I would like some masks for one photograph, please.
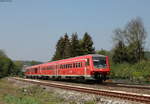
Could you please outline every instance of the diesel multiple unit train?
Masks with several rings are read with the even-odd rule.
[[[96,80],[102,81],[106,80],[107,76],[110,72],[110,68],[108,56],[101,55],[95,54],[90,54],[88,55],[80,56],[72,58],[64,59],[56,61],[49,62],[37,65],[31,66],[25,68],[25,76],[28,78],[44,78],[49,79],[47,78],[56,79],[64,79],[62,78],[73,79],[71,78],[75,79]]]

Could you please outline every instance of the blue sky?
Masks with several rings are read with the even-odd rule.
[[[84,32],[90,33],[94,41],[94,45],[97,50],[102,48],[108,50],[112,49],[113,45],[112,37],[114,29],[119,28],[123,28],[127,22],[136,17],[142,17],[143,22],[149,36],[150,30],[150,1],[148,0],[89,0],[12,0],[12,2],[0,2],[0,49],[2,49],[6,52],[8,56],[14,60],[34,60],[45,61],[50,60],[55,50],[55,45],[60,36],[65,35],[63,34],[67,32],[70,36],[73,32],[77,32],[80,35],[79,38],[83,37]],[[150,50],[150,36],[147,37],[146,48],[148,50]]]

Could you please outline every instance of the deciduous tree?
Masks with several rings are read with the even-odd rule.
[[[113,39],[115,44],[113,59],[114,59],[114,62],[120,62],[118,63],[122,62],[127,61],[125,62],[133,63],[138,62],[144,59],[144,45],[146,36],[146,32],[141,19],[139,18],[135,18],[137,19],[133,19],[129,22],[127,24],[125,28],[121,30],[122,29],[116,29],[115,32]],[[116,59],[117,58],[119,59]]]

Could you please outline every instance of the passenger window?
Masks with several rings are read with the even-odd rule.
[[[76,68],[78,68],[78,63],[76,63]]]
[[[86,65],[87,66],[89,66],[89,58],[87,58]]]
[[[81,67],[81,63],[79,63],[79,67]]]
[[[72,64],[70,64],[71,69],[72,68]]]
[[[75,68],[75,63],[73,63],[73,68]]]
[[[82,68],[82,61],[80,64]]]

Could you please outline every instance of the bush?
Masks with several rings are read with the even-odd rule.
[[[111,69],[112,69],[111,72],[110,77],[114,79],[124,79],[129,80],[133,82],[149,82],[150,80],[150,61],[141,61],[141,62],[134,64],[130,64],[126,63],[122,64],[112,64]]]

